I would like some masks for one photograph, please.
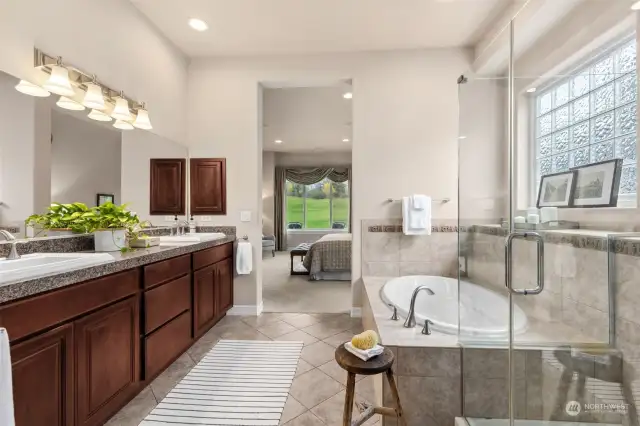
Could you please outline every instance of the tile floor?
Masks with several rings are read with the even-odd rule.
[[[294,340],[304,342],[304,347],[282,416],[280,424],[288,426],[341,426],[345,394],[346,374],[334,360],[334,349],[353,335],[362,331],[361,319],[352,319],[346,314],[265,313],[258,317],[239,317],[227,316],[201,338],[184,354],[159,376],[132,401],[107,423],[108,426],[137,426],[142,420],[213,346],[221,339],[272,340]],[[373,377],[357,376],[356,402],[374,401]],[[381,425],[378,415],[366,422],[366,426]],[[354,407],[354,419],[359,411]]]

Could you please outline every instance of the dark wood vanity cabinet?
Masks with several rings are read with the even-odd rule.
[[[185,215],[186,178],[186,159],[150,159],[150,215]]]
[[[193,344],[194,338],[203,334],[219,321],[233,305],[233,243],[227,244],[175,257],[20,300],[0,305],[0,326],[7,329],[10,337],[16,426],[101,426],[152,380]]]
[[[223,158],[192,158],[190,161],[190,213],[193,215],[222,215],[226,214],[226,160]]]
[[[139,297],[134,296],[84,317],[74,323],[75,333],[77,384],[76,390],[77,406],[77,426],[85,426],[102,425],[113,413],[114,408],[122,406],[136,392],[139,381]]]
[[[11,347],[15,421],[17,426],[74,426],[74,363],[73,328],[71,324],[67,324]]]

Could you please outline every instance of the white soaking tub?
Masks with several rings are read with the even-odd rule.
[[[415,309],[416,320],[419,325],[423,325],[426,318],[433,322],[432,330],[448,334],[455,334],[488,338],[507,339],[509,331],[509,303],[507,297],[484,287],[465,281],[460,281],[460,300],[458,296],[458,279],[438,276],[405,276],[392,279],[383,286],[380,293],[382,299],[386,304],[395,306],[403,320],[407,317],[412,293],[420,285],[427,285],[435,294],[430,296],[424,291],[420,292],[416,300]],[[526,331],[528,322],[526,315],[518,306],[514,304],[514,333],[518,334]]]

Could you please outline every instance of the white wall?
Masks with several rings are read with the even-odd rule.
[[[260,121],[260,82],[277,81],[308,81],[312,79],[353,79],[353,142],[352,146],[354,235],[353,258],[354,303],[359,306],[360,256],[360,219],[400,217],[400,206],[384,204],[384,199],[391,197],[397,198],[410,193],[426,193],[436,197],[450,197],[452,202],[434,209],[435,218],[455,218],[457,210],[457,146],[458,100],[456,78],[468,67],[470,54],[462,49],[444,49],[334,55],[256,58],[225,58],[193,61],[189,70],[189,110],[187,138],[192,156],[218,156],[227,158],[228,215],[220,218],[220,223],[238,226],[238,233],[248,235],[254,247],[260,247],[262,188],[260,183],[262,162],[262,146],[258,129]],[[255,305],[261,300],[261,266],[258,261],[255,274],[236,282],[236,304]],[[239,221],[240,210],[251,210],[254,214],[253,221],[244,223]]]
[[[155,225],[169,225],[173,220],[165,221],[165,216],[153,216],[149,215],[150,179],[150,158],[188,158],[188,151],[186,147],[168,139],[143,131],[122,132],[121,163],[121,197],[122,203],[127,203],[130,209],[138,214],[141,220],[149,220]],[[180,220],[185,220],[187,216],[179,216]],[[186,202],[188,207],[188,198]]]
[[[275,153],[264,151],[262,158],[262,198],[263,206],[262,229],[265,234],[273,234],[275,229],[274,220],[274,215],[275,203],[274,196],[275,184],[274,180],[275,176]]]
[[[60,203],[82,202],[89,206],[95,206],[97,193],[114,194],[116,203],[122,203],[120,191],[121,185],[121,133],[115,129],[111,130],[105,127],[76,118],[67,113],[53,110],[51,122],[52,135],[51,150],[51,200]]]
[[[0,205],[0,225],[22,225],[28,216],[36,212],[40,213],[50,204],[50,110],[47,104],[40,99],[22,95],[13,88],[18,81],[12,77],[0,72],[0,201],[4,204]]]
[[[2,43],[2,54],[0,58],[0,69],[20,78],[41,81],[45,76],[33,69],[33,50],[34,45],[55,56],[62,56],[65,61],[90,73],[96,74],[100,80],[136,99],[147,103],[155,133],[182,142],[185,136],[187,61],[183,55],[154,28],[128,0],[95,1],[91,0],[58,0],[54,1],[32,0],[0,0],[0,39]]]

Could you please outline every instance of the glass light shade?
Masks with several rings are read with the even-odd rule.
[[[79,103],[73,100],[63,96],[61,96],[59,100],[56,103],[57,106],[64,109],[76,111],[81,111],[85,109],[85,107]]]
[[[104,97],[103,96],[102,89],[99,85],[92,83],[87,83],[87,90],[83,100],[83,105],[89,108],[100,110],[103,110],[105,107]]]
[[[127,100],[119,96],[116,100],[115,107],[111,115],[114,119],[124,121],[131,121],[132,115],[129,110],[129,105]]]
[[[110,116],[103,112],[98,110],[93,109],[88,115],[89,118],[97,121],[108,122],[112,120]]]
[[[43,86],[45,89],[56,94],[69,97],[74,95],[75,93],[70,83],[69,79],[68,70],[61,66],[55,65],[51,65],[51,74],[48,80]]]
[[[32,96],[39,97],[46,97],[50,96],[50,92],[37,85],[36,85],[25,80],[21,80],[14,88],[21,93]]]
[[[126,121],[120,120],[116,120],[112,127],[114,127],[121,130],[130,130],[134,129],[133,125],[130,123]]]
[[[133,123],[133,126],[139,129],[149,130],[152,129],[152,125],[151,125],[148,113],[149,112],[145,109],[139,109],[135,120]]]

